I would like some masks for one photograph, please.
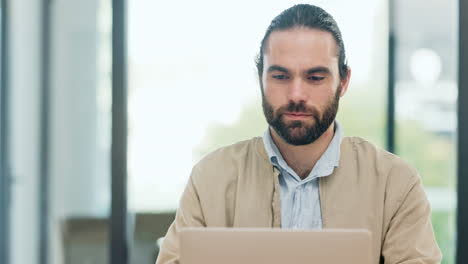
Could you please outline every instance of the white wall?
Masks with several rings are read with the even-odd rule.
[[[39,154],[40,110],[40,36],[40,0],[15,0],[9,2],[8,12],[10,17],[9,31],[10,37],[9,41],[10,79],[10,104],[11,134],[10,148],[12,152],[11,160],[13,183],[12,187],[11,222],[11,263],[20,264],[33,264],[38,263],[38,226],[39,218],[38,205]]]
[[[102,2],[109,2],[105,7],[109,7],[111,1],[81,0],[53,0],[51,6],[51,43],[50,108],[49,201],[50,214],[49,253],[49,263],[57,264],[64,263],[61,228],[64,219],[79,216],[108,216],[110,203],[109,151],[110,147],[110,112],[106,112],[110,93],[108,66],[110,49],[108,32],[103,37]],[[39,199],[40,144],[41,86],[41,15],[43,0],[15,0],[10,2],[8,12],[11,19],[9,26],[10,36],[9,44],[10,50],[9,59],[11,64],[10,89],[11,139],[10,143],[13,181],[12,190],[11,235],[11,264],[34,264],[39,262]]]
[[[101,93],[100,79],[102,74],[100,66],[102,35],[99,28],[99,16],[101,12],[100,1],[92,0],[54,0],[51,12],[52,25],[51,30],[52,59],[51,64],[51,123],[50,132],[51,154],[50,158],[51,196],[51,253],[54,257],[53,264],[63,263],[63,249],[61,227],[65,219],[73,217],[108,217],[110,205],[110,194],[109,157],[110,137],[106,136],[111,129],[103,120],[99,97]]]

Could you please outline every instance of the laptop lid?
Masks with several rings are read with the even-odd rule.
[[[371,256],[371,236],[369,231],[356,229],[293,230],[276,229],[214,228],[191,228],[180,231],[180,258],[181,264],[259,264],[263,263],[274,264],[309,264],[313,263],[324,264],[370,264]]]

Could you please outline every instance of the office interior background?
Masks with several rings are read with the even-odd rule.
[[[171,221],[192,166],[207,153],[221,146],[262,134],[266,128],[260,101],[260,93],[254,62],[263,35],[272,18],[295,2],[286,0],[254,1],[226,1],[204,0],[195,1],[113,0],[2,0],[0,128],[0,264],[33,264],[154,263],[158,252],[158,239],[163,237]],[[352,81],[347,94],[342,98],[338,117],[346,136],[360,136],[402,157],[420,172],[433,211],[432,218],[436,237],[444,255],[443,264],[463,263],[463,242],[468,242],[462,222],[468,203],[460,199],[467,164],[460,162],[468,145],[461,130],[466,128],[467,115],[462,102],[468,103],[468,82],[461,74],[468,70],[463,44],[468,45],[467,30],[468,4],[462,0],[325,0],[308,2],[321,6],[333,15],[341,28],[352,73]]]

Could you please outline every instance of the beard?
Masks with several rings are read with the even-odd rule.
[[[306,106],[304,102],[297,103],[292,101],[290,101],[288,105],[282,106],[275,111],[272,106],[268,101],[262,92],[262,105],[265,117],[268,123],[286,143],[297,146],[311,144],[323,135],[323,134],[330,126],[335,119],[338,109],[341,90],[341,86],[339,86],[334,96],[327,104],[322,115],[322,117],[316,108]],[[286,122],[283,116],[284,112],[297,112],[309,114],[313,119],[313,123],[309,124],[304,121],[298,120],[294,120],[290,122]]]

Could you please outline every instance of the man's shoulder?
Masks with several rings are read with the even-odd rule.
[[[267,163],[268,158],[264,149],[263,141],[261,137],[255,137],[250,139],[242,141],[226,146],[219,148],[203,157],[194,167],[194,171],[198,172],[203,175],[204,179],[210,175],[217,175],[214,177],[227,178],[231,176],[237,175],[237,171],[253,164],[259,165],[259,164]]]
[[[376,145],[365,139],[360,137],[353,136],[351,137],[343,137],[341,147],[342,151],[346,153],[344,154],[357,155],[360,157],[365,156],[369,160],[379,159],[383,161],[392,162],[396,159],[399,159],[399,157]]]
[[[373,169],[381,176],[386,177],[391,177],[395,180],[400,180],[404,182],[410,181],[415,181],[419,179],[419,175],[416,169],[400,157],[380,147],[361,137],[344,137],[342,143],[342,150],[347,159],[354,159],[357,163]]]
[[[244,159],[248,155],[262,155],[261,150],[259,144],[263,144],[262,137],[255,137],[250,139],[237,142],[230,145],[224,146],[217,149],[209,153],[200,160],[198,164],[200,165],[214,163],[212,162],[232,161],[236,161],[240,159]]]

